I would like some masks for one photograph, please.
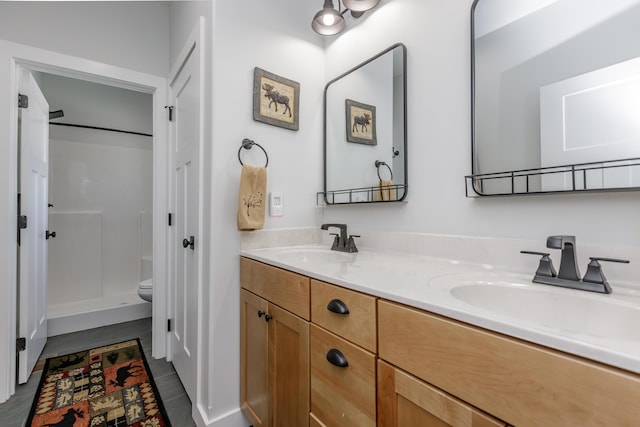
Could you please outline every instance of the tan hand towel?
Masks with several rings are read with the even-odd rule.
[[[264,224],[266,199],[266,168],[243,165],[241,174],[240,183],[237,218],[238,230],[250,231],[251,230],[262,229]]]
[[[396,190],[392,180],[380,180],[379,187],[375,195],[377,201],[384,201],[397,200]]]

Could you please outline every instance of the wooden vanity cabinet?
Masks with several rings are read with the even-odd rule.
[[[487,330],[418,309],[343,288],[241,257],[241,410],[255,427],[374,427],[494,427],[507,425],[534,427],[593,427],[597,426],[634,427],[640,425],[640,375],[629,372]]]
[[[420,310],[381,300],[378,304],[379,357],[449,395],[515,426],[547,427],[552,426],[575,427],[602,426],[639,426],[640,376],[628,372],[479,328]],[[391,390],[379,372],[379,384]]]
[[[247,259],[241,258],[241,410],[254,426],[274,427],[309,426],[309,278]],[[306,313],[307,319],[300,317]]]

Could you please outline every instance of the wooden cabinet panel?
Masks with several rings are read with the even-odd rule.
[[[258,316],[259,312],[267,313],[268,307],[267,301],[251,293],[241,289],[241,410],[254,426],[270,426],[270,419],[268,391],[268,325],[262,316]]]
[[[241,257],[240,262],[240,283],[242,287],[291,312],[306,320],[310,320],[310,278],[301,275],[264,264],[256,261]]]
[[[368,350],[375,353],[377,349],[376,316],[376,298],[371,296],[312,279],[311,284],[311,314],[312,322],[319,325],[332,332],[351,341]],[[349,314],[336,314],[328,309],[328,304],[335,300],[340,300],[349,310]]]
[[[269,361],[269,385],[271,400],[272,421],[271,426],[275,427],[308,426],[309,416],[309,323],[286,311],[270,303],[268,312],[271,317],[269,321],[269,341],[268,345]]]
[[[638,426],[638,405],[640,401],[640,376],[505,336],[394,303],[378,301],[379,356],[425,381],[513,425],[546,427],[551,426]]]
[[[313,414],[327,426],[343,426],[347,427],[356,426],[360,427],[375,426],[376,420],[376,376],[375,355],[350,343],[343,339],[312,324],[310,328],[311,397],[311,409]],[[337,349],[343,354],[348,362],[348,367],[338,367],[330,363],[327,359],[327,353],[333,349]]]
[[[326,425],[321,422],[313,413],[310,413],[309,416],[309,427],[326,427]]]
[[[382,361],[378,361],[378,427],[413,427],[417,426],[432,427],[504,427],[506,424],[488,415],[394,367]]]

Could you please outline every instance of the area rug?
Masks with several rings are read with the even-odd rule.
[[[171,427],[170,423],[148,366],[139,339],[119,343],[61,356],[52,357],[46,360],[41,379],[26,425],[32,427]]]

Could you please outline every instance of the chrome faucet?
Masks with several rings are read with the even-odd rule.
[[[358,235],[347,235],[347,224],[322,224],[321,227],[322,230],[328,230],[329,227],[334,227],[340,229],[340,234],[330,233],[335,236],[333,244],[331,250],[353,253],[358,251],[354,241],[354,237],[361,237]]]
[[[608,294],[612,292],[611,288],[602,271],[599,261],[615,262],[622,263],[629,263],[629,261],[620,259],[590,257],[590,262],[585,276],[581,279],[576,257],[576,247],[575,236],[559,235],[547,237],[547,247],[553,249],[562,249],[560,268],[557,274],[548,253],[527,251],[521,251],[521,253],[539,255],[541,256],[540,262],[538,268],[532,281],[538,283]]]

